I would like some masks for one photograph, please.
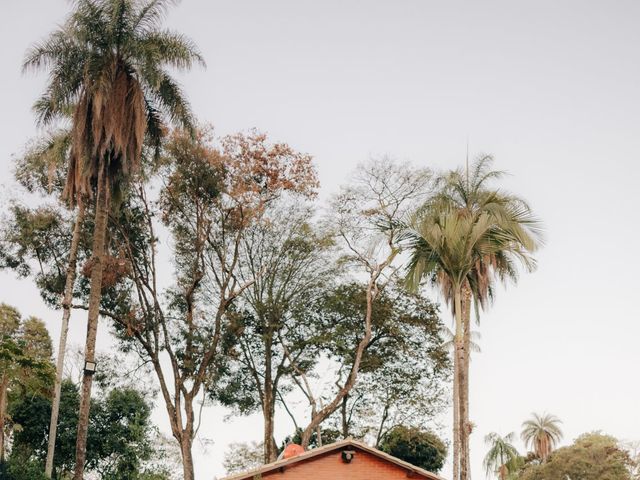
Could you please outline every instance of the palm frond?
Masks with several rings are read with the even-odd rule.
[[[206,64],[202,55],[194,42],[184,35],[167,30],[157,30],[147,32],[138,39],[135,46],[147,55],[154,59],[155,63],[172,67],[181,70],[191,69],[196,63],[204,67]]]
[[[509,467],[519,455],[518,451],[512,444],[515,439],[515,434],[512,432],[503,437],[496,433],[491,433],[485,436],[485,444],[490,447],[483,461],[483,465],[488,477],[491,473],[495,473],[504,480],[509,472]]]

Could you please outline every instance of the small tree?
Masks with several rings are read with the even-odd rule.
[[[424,428],[446,406],[444,383],[450,372],[450,363],[440,335],[442,324],[435,305],[426,299],[409,293],[398,285],[389,285],[380,295],[374,305],[372,317],[372,338],[363,355],[358,381],[350,393],[344,397],[339,409],[332,417],[332,425],[341,432],[343,438],[354,436],[367,439],[377,446],[389,430],[398,425]],[[319,324],[317,329],[324,332],[322,350],[329,359],[340,365],[350,365],[359,337],[358,328],[362,321],[362,313],[366,308],[366,293],[361,284],[354,282],[337,286],[312,307],[308,315],[311,322]]]
[[[53,375],[53,367],[51,363],[51,340],[43,322],[33,317],[22,320],[20,314],[16,309],[5,304],[0,304],[0,463],[4,462],[5,457],[8,413],[8,408],[12,399],[25,397],[29,394],[48,392],[52,385]]]
[[[260,466],[264,463],[264,445],[258,442],[244,443],[233,442],[229,444],[225,453],[223,463],[227,475],[231,475],[235,473],[251,470]]]
[[[99,392],[93,399],[90,420],[92,427],[88,440],[87,461],[86,470],[105,479],[138,479],[149,470],[146,466],[157,454],[154,444],[156,434],[150,418],[151,410],[150,400],[137,390],[130,387],[121,387]],[[47,433],[52,403],[49,397],[33,394],[13,402],[11,409],[13,421],[18,427],[14,435],[13,450],[9,461],[15,464],[20,461],[34,462],[42,469],[47,453]],[[64,380],[61,388],[60,431],[56,441],[56,457],[52,474],[59,479],[66,478],[74,469],[76,432],[80,399],[78,387],[69,380]]]
[[[443,467],[447,453],[447,448],[443,441],[431,431],[425,431],[414,428],[410,428],[403,426],[396,426],[385,435],[380,445],[381,450],[400,459],[408,462],[423,469],[436,473]]]

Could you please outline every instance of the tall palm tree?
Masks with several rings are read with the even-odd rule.
[[[491,433],[485,436],[485,444],[490,447],[484,459],[483,463],[487,476],[495,472],[500,480],[506,480],[512,474],[511,467],[519,456],[517,449],[513,445],[516,435],[512,432],[503,437],[496,433]]]
[[[531,255],[539,245],[540,227],[526,203],[518,198],[487,187],[484,183],[498,175],[486,168],[487,160],[481,159],[474,167],[474,174],[464,181],[463,189],[459,189],[460,170],[440,179],[440,187],[432,198],[408,220],[403,238],[410,255],[407,267],[407,284],[414,290],[425,280],[439,287],[453,310],[455,323],[454,388],[454,471],[459,471],[459,479],[469,479],[469,436],[472,427],[468,417],[468,368],[471,337],[469,324],[470,310],[469,300],[472,296],[482,302],[490,295],[493,276],[503,277],[516,270],[515,265],[518,261],[530,271],[536,265]]]
[[[93,197],[95,204],[87,336],[85,351],[85,362],[95,362],[95,349],[105,255],[107,218],[113,198],[139,166],[144,139],[158,147],[164,128],[162,121],[166,118],[183,127],[192,128],[192,117],[189,106],[180,88],[167,71],[167,67],[188,69],[195,63],[204,63],[194,44],[182,35],[161,29],[161,24],[171,0],[76,0],[73,10],[63,26],[28,52],[23,68],[43,68],[49,71],[48,86],[34,106],[41,123],[48,124],[71,112],[73,116],[71,127],[71,147],[65,195],[70,202],[76,202],[80,196]],[[75,480],[82,480],[84,469],[92,376],[90,371],[84,371],[76,450]]]
[[[523,422],[522,427],[521,437],[523,441],[528,447],[532,448],[537,457],[542,461],[546,461],[553,450],[561,440],[563,435],[560,428],[561,420],[556,416],[549,414],[540,415],[533,412],[532,418]]]
[[[518,216],[515,226],[520,223],[528,229],[535,249],[539,246],[541,239],[539,222],[531,215],[530,208],[523,199],[491,187],[491,182],[497,181],[505,176],[505,172],[492,169],[493,157],[486,155],[480,155],[470,168],[468,162],[465,169],[458,169],[439,179],[442,189],[441,194],[459,210],[470,213],[474,211],[492,211],[500,216],[500,210],[523,212],[524,216]],[[465,403],[464,409],[469,412],[468,380],[469,376],[471,345],[471,308],[473,303],[478,325],[480,320],[480,310],[485,308],[494,298],[494,283],[498,280],[504,283],[511,281],[516,282],[518,278],[518,269],[511,251],[498,249],[493,252],[477,258],[467,278],[467,284],[463,286],[464,344],[465,358],[460,367],[467,382],[461,386],[461,396]],[[464,448],[468,449],[468,437],[471,431],[471,423],[462,429]],[[535,266],[535,261],[530,257],[522,262],[527,270],[531,271]],[[468,453],[465,461],[470,462]]]

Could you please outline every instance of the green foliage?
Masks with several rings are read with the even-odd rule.
[[[316,448],[322,445],[332,444],[340,439],[341,434],[338,430],[330,428],[322,428],[320,433],[321,439],[318,438],[318,431],[313,431],[310,439],[308,449]],[[278,453],[281,453],[287,445],[291,443],[301,445],[303,430],[299,427],[293,434],[286,437],[279,448]]]
[[[67,172],[67,164],[71,139],[69,129],[59,129],[40,138],[30,141],[25,150],[24,154],[17,158],[15,163],[14,176],[18,183],[29,192],[43,194],[55,194],[58,198],[62,193]]]
[[[14,448],[11,456],[5,464],[0,464],[0,478],[3,480],[48,480],[44,473],[44,463],[30,458],[28,453],[19,451]]]
[[[573,445],[566,447],[560,448],[552,453],[546,462],[537,464],[531,463],[526,466],[519,476],[519,480],[631,480],[630,469],[632,462],[627,451],[622,449],[615,438],[598,433],[588,433],[577,438]]]
[[[33,276],[43,298],[48,305],[58,308],[64,290],[67,266],[73,228],[73,222],[68,211],[59,207],[48,205],[33,208],[14,204],[10,208],[4,219],[0,236],[0,268],[12,269],[21,277]]]
[[[402,460],[429,471],[436,473],[443,467],[446,458],[447,448],[443,441],[436,435],[432,432],[401,426],[396,426],[386,434],[380,446],[381,450]]]
[[[90,427],[87,448],[87,470],[99,473],[103,479],[118,480],[147,478],[141,475],[154,473],[146,471],[145,464],[155,456],[154,444],[155,430],[150,420],[151,406],[139,391],[129,388],[114,388],[103,396],[93,399],[90,412]],[[13,403],[11,409],[12,417],[16,428],[10,461],[15,463],[25,458],[34,464],[43,463],[46,456],[48,427],[51,410],[51,399],[38,395],[31,395]],[[75,445],[79,405],[80,401],[78,387],[69,381],[64,381],[62,387],[58,435],[56,439],[56,452],[54,470],[59,476],[74,469]]]
[[[52,385],[53,381],[54,368],[51,362],[52,349],[50,336],[43,322],[35,317],[30,317],[22,321],[20,314],[16,309],[5,304],[0,304],[0,375],[1,383],[0,388],[5,388],[11,391],[10,399],[36,393],[47,393]],[[0,414],[5,415],[5,411]]]
[[[333,424],[343,432],[343,436],[370,437],[377,445],[390,429],[397,425],[423,427],[446,406],[444,384],[450,375],[450,364],[441,334],[442,325],[436,306],[427,299],[407,292],[399,286],[389,285],[377,299],[373,307],[372,322],[372,338],[363,355],[358,382],[334,417]],[[342,365],[349,365],[362,328],[362,315],[366,308],[366,292],[362,285],[355,283],[341,285],[326,293],[307,313],[306,318],[318,324],[320,348],[331,358]]]
[[[4,462],[6,450],[7,440],[13,430],[19,431],[19,427],[11,414],[11,408],[15,402],[34,396],[48,394],[53,383],[54,368],[51,362],[51,340],[43,322],[33,317],[22,321],[20,313],[16,309],[5,304],[0,304],[0,449],[0,460]],[[15,462],[11,465],[1,467],[9,469],[16,475],[22,475],[23,469],[27,477],[31,469],[29,462]],[[21,450],[13,448],[18,454]]]
[[[383,291],[373,306],[372,323],[372,339],[363,356],[361,367],[361,373],[373,371],[381,367],[389,359],[404,353],[414,353],[419,349],[433,361],[435,370],[446,370],[449,363],[448,357],[441,344],[440,330],[442,326],[436,306],[427,299],[408,293],[401,288],[392,285]],[[360,340],[362,325],[362,316],[366,308],[366,291],[361,284],[354,282],[340,285],[324,294],[311,309],[311,321],[317,323],[324,335],[322,346],[327,354],[350,361],[354,350],[354,345]]]
[[[264,445],[258,442],[244,443],[233,442],[228,446],[224,456],[223,465],[227,475],[231,475],[237,473],[250,470],[259,467],[263,465],[264,455]]]

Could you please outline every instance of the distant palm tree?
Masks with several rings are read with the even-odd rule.
[[[526,203],[517,197],[487,187],[485,182],[502,174],[490,170],[490,157],[483,157],[474,165],[471,177],[458,170],[441,180],[442,188],[417,212],[407,222],[403,240],[410,253],[407,269],[407,284],[414,290],[425,280],[439,287],[453,310],[455,322],[454,391],[454,478],[457,471],[461,480],[469,479],[469,436],[472,427],[468,417],[468,368],[471,339],[469,321],[471,296],[481,303],[491,296],[493,277],[515,276],[515,262],[520,261],[529,271],[536,265],[530,254],[539,247],[540,226]]]
[[[85,361],[94,362],[106,243],[107,221],[112,199],[139,165],[144,140],[158,147],[164,130],[164,117],[183,127],[192,128],[192,117],[189,106],[180,88],[167,71],[167,67],[186,69],[197,63],[204,63],[195,46],[185,36],[162,29],[161,24],[168,6],[175,3],[169,0],[78,0],[73,3],[74,8],[64,25],[28,52],[23,68],[43,68],[49,71],[48,86],[34,106],[41,123],[48,124],[71,113],[71,145],[65,194],[68,201],[75,202],[82,196],[95,197],[95,206],[87,337],[85,351]],[[75,480],[82,480],[85,463],[89,408],[92,377],[90,373],[84,373],[77,435]]]
[[[550,414],[546,414],[541,415],[533,413],[531,418],[523,423],[521,437],[523,441],[528,447],[532,448],[537,457],[542,461],[546,461],[553,450],[561,440],[563,435],[559,425],[563,422],[557,417]]]
[[[492,473],[496,473],[500,480],[506,480],[513,472],[511,467],[519,456],[517,449],[512,444],[515,439],[515,434],[512,432],[503,437],[496,433],[490,433],[485,438],[485,442],[490,448],[485,457],[483,463],[487,476]]]

